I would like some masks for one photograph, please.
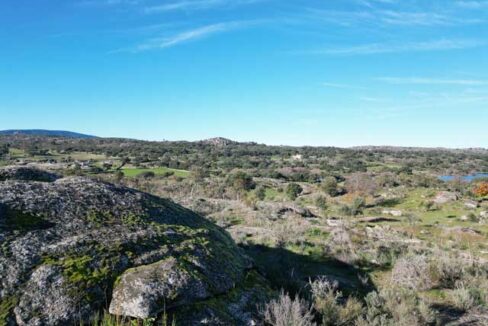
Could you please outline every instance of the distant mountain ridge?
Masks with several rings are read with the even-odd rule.
[[[0,130],[0,135],[8,135],[6,136],[15,135],[20,135],[43,136],[60,137],[73,138],[97,138],[96,136],[79,133],[69,131],[57,130],[32,129],[24,129],[26,130],[18,129],[13,129],[11,130]]]

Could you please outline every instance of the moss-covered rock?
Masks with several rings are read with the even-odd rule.
[[[141,318],[154,317],[167,308],[180,309],[230,294],[242,283],[250,266],[250,261],[223,230],[196,214],[170,201],[133,190],[83,178],[75,177],[48,182],[16,181],[11,180],[0,183],[0,325],[13,322],[24,325],[64,325],[87,320],[98,312],[109,307],[114,314]]]
[[[168,309],[174,320],[179,325],[200,325],[204,324],[215,325],[259,325],[262,318],[261,312],[267,302],[278,294],[270,288],[266,280],[254,270],[250,270],[246,274],[241,283],[231,290],[221,295],[215,296],[190,305]]]

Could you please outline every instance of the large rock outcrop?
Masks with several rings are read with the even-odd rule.
[[[0,169],[0,181],[11,180],[39,181],[46,182],[53,182],[61,177],[53,173],[34,168],[26,167],[7,166],[9,167],[4,167]]]
[[[256,273],[250,269],[250,262],[225,232],[198,215],[170,201],[126,188],[78,177],[70,177],[49,182],[9,180],[0,182],[0,325],[65,325],[90,320],[97,312],[108,308],[112,314],[140,318],[156,317],[164,311],[182,315],[188,325],[198,324],[203,321],[214,320],[216,324],[252,324],[255,303],[266,298],[266,285]]]
[[[446,191],[442,191],[438,193],[437,193],[433,200],[434,203],[437,204],[444,204],[458,200],[459,197],[457,193]]]

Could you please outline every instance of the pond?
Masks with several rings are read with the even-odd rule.
[[[463,181],[467,182],[471,182],[474,180],[486,178],[488,178],[488,173],[482,172],[484,173],[476,173],[474,174],[461,176],[457,175],[447,175],[439,176],[439,179],[443,181],[452,181],[456,179],[460,179]]]

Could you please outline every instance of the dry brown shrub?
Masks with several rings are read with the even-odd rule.
[[[263,313],[264,319],[267,324],[274,326],[311,326],[315,325],[311,308],[306,302],[297,297],[293,299],[287,294],[286,295],[283,291],[278,298],[266,304]]]

